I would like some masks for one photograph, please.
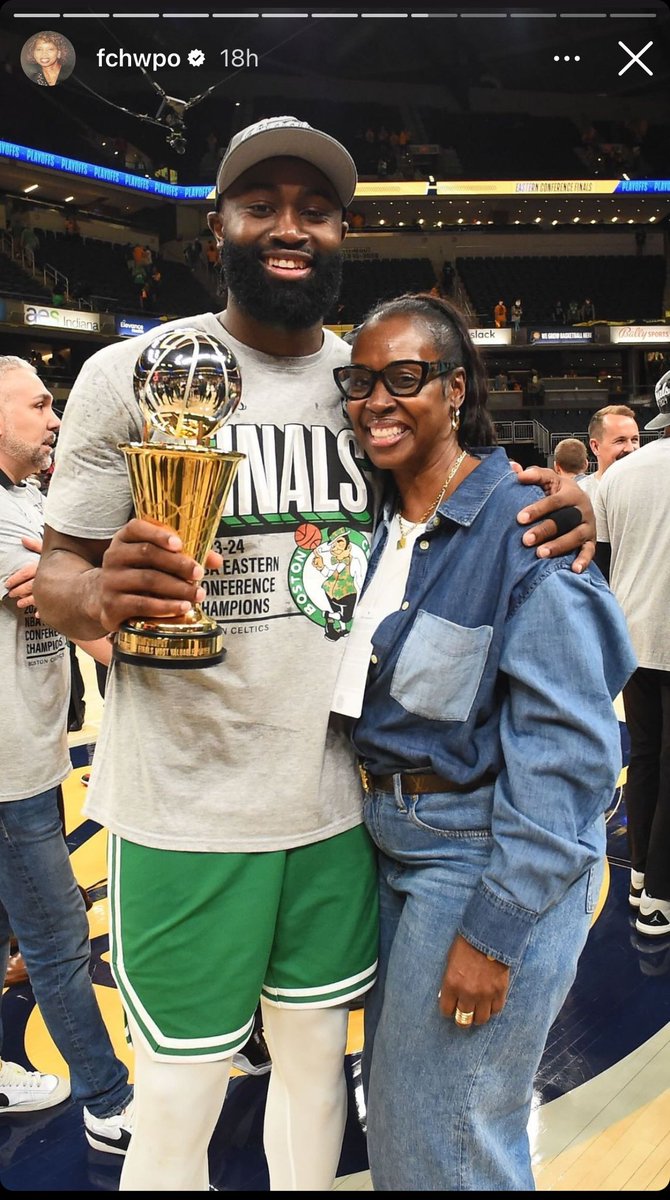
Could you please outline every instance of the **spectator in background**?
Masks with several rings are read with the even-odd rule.
[[[494,318],[494,323],[497,328],[505,327],[507,323],[507,308],[503,300],[501,298],[494,308],[493,314]]]
[[[518,298],[511,304],[510,314],[512,326],[515,331],[519,330],[520,325],[523,313],[522,299]]]
[[[72,771],[66,731],[70,698],[70,661],[66,638],[44,624],[34,606],[33,583],[43,543],[43,496],[33,478],[50,467],[59,420],[52,407],[52,396],[28,361],[5,355],[0,358],[0,642],[3,667],[3,744],[0,777],[0,979],[4,980],[13,935],[18,939],[35,997],[50,1035],[70,1069],[70,1082],[54,1074],[28,1071],[16,1063],[0,1060],[0,1090],[3,1118],[56,1106],[71,1094],[82,1104],[87,1141],[97,1149],[123,1155],[129,1143],[132,1093],[127,1068],[116,1056],[99,1009],[89,973],[90,952],[89,931],[84,902],[73,874],[58,807],[58,785]],[[90,653],[111,653],[103,639],[85,644]]]
[[[576,324],[581,318],[581,308],[577,301],[574,298],[569,301],[567,309],[567,324]]]
[[[504,370],[500,369],[495,376],[493,383],[493,387],[495,391],[507,391],[509,386],[509,378],[507,374]]]
[[[195,238],[187,244],[184,250],[184,258],[187,265],[191,270],[195,269],[197,265],[202,259],[202,245],[199,238]]]
[[[556,446],[554,452],[554,469],[557,474],[566,476],[578,482],[586,476],[588,468],[588,453],[585,445],[579,438],[564,438]]]
[[[639,430],[634,411],[625,405],[609,405],[597,411],[591,419],[588,427],[589,445],[598,462],[598,469],[579,482],[579,486],[588,494],[593,503],[602,478],[606,470],[616,461],[639,449],[640,443]]]
[[[19,240],[20,249],[25,252],[30,263],[34,264],[35,258],[35,254],[39,248],[40,244],[39,237],[35,229],[31,225],[27,225],[21,229]]]
[[[594,321],[596,316],[594,304],[590,298],[586,298],[581,307],[581,319],[583,322]]]
[[[551,315],[551,319],[554,324],[561,325],[566,325],[566,314],[561,299],[557,298]]]
[[[207,244],[205,251],[208,267],[208,274],[212,282],[215,282],[218,270],[220,266],[220,261],[219,250],[215,241],[210,239]]]
[[[544,404],[545,398],[545,386],[537,370],[533,370],[525,390],[524,403],[530,406],[540,406]]]
[[[635,927],[640,934],[656,939],[670,936],[670,641],[668,637],[668,599],[670,595],[670,371],[655,386],[659,415],[645,425],[646,430],[663,430],[663,434],[608,471],[594,500],[597,523],[597,560],[623,610],[638,660],[637,669],[622,690],[627,730],[630,737],[630,756],[624,793],[631,868],[629,903],[637,913]]]

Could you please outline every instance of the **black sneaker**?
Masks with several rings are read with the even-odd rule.
[[[233,1055],[233,1066],[244,1073],[254,1076],[262,1076],[270,1071],[272,1063],[269,1051],[263,1035],[260,1014],[256,1012],[253,1031],[249,1039],[242,1049]]]
[[[670,901],[661,900],[651,897],[643,890],[635,926],[638,932],[647,936],[656,937],[670,935]]]

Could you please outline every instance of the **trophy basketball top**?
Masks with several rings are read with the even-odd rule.
[[[234,412],[241,398],[241,375],[235,355],[223,341],[198,329],[181,327],[160,333],[142,352],[135,365],[133,381],[135,394],[146,422],[168,436],[192,443],[207,442]]]

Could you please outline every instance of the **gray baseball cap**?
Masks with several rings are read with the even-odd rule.
[[[670,369],[658,381],[655,386],[655,396],[659,411],[659,415],[647,423],[644,427],[647,430],[658,430],[666,428],[670,423]]]
[[[216,185],[217,196],[226,191],[243,172],[265,159],[282,156],[298,157],[313,165],[331,182],[343,207],[347,208],[353,197],[357,182],[357,174],[354,160],[344,146],[331,136],[292,116],[280,116],[261,120],[236,133],[231,140],[218,169]]]

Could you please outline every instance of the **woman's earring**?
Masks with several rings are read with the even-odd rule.
[[[452,409],[451,420],[451,425],[454,432],[457,432],[460,426],[460,410],[455,407]]]

